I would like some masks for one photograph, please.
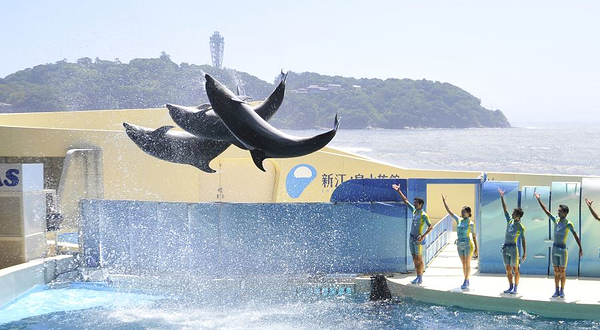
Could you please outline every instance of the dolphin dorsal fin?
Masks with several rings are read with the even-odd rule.
[[[175,127],[171,125],[165,125],[155,130],[153,133],[154,134],[158,136],[162,136],[166,134],[167,132],[173,128]]]
[[[207,110],[212,109],[212,107],[210,103],[203,103],[205,104],[201,104],[196,107],[196,109],[201,110]]]

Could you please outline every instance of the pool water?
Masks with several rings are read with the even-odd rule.
[[[172,295],[146,293],[113,288],[105,284],[85,284],[76,283],[57,289],[43,287],[32,290],[16,301],[0,309],[0,329],[412,329],[579,329],[600,329],[600,321],[587,321],[548,319],[525,313],[511,314],[476,311],[421,303],[410,299],[400,299],[384,302],[368,302],[368,295],[357,294],[349,289],[325,290],[291,288],[284,291],[263,290],[259,292],[250,287],[248,291],[230,290],[231,286],[204,287],[196,292],[188,289]]]

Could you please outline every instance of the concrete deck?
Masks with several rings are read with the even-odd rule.
[[[423,277],[423,283],[419,285],[409,284],[415,278],[415,274],[396,274],[392,277],[388,277],[388,286],[393,296],[403,296],[429,303],[456,306],[473,309],[515,313],[522,310],[545,317],[558,318],[600,320],[600,278],[585,278],[567,277],[565,288],[565,299],[551,298],[554,291],[554,276],[534,276],[526,275],[521,277],[517,296],[501,293],[509,287],[505,274],[490,275],[484,274],[479,274],[477,269],[478,263],[476,259],[471,262],[470,288],[467,292],[460,289],[464,279],[460,260],[458,256],[455,244],[448,244],[428,267]]]

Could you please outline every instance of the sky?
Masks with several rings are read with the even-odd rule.
[[[280,71],[309,72],[359,78],[397,78],[424,79],[452,83],[480,99],[485,108],[502,110],[512,123],[555,123],[559,122],[600,123],[600,98],[596,95],[600,85],[600,44],[598,34],[600,30],[600,1],[545,1],[427,0],[315,1],[311,0],[295,1],[194,1],[176,0],[164,1],[112,0],[92,1],[0,0],[2,27],[0,34],[0,78],[23,69],[67,59],[70,63],[84,57],[127,62],[134,58],[157,58],[164,50],[175,63],[210,64],[209,37],[218,30],[225,39],[223,66],[249,73],[271,83]]]

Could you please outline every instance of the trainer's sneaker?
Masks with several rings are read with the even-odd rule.
[[[517,294],[517,285],[515,285],[510,293],[511,294]]]
[[[556,298],[559,297],[560,292],[559,291],[557,288],[555,292],[552,296],[552,298]]]
[[[469,288],[469,280],[465,280],[462,286],[461,287],[462,290],[465,290]]]
[[[512,293],[513,287],[512,283],[509,288],[510,289],[508,289],[504,291],[503,292],[503,293],[508,294]]]
[[[413,280],[412,279],[411,284],[421,284],[422,282],[422,277],[418,276]]]
[[[565,298],[564,289],[561,289],[559,292],[559,293],[558,297],[561,298]]]

